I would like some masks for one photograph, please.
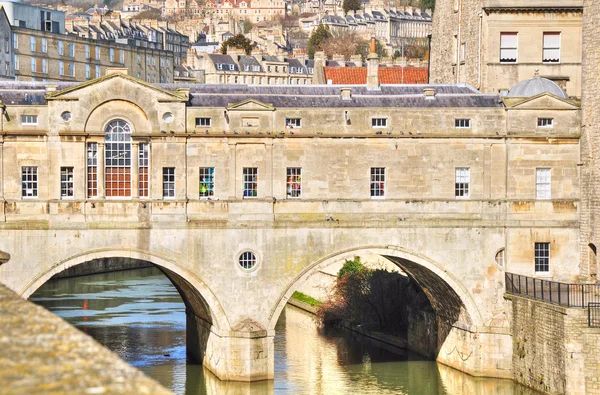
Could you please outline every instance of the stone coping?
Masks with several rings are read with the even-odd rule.
[[[0,393],[5,394],[148,394],[159,395],[173,393],[121,360],[118,356],[58,317],[43,308],[25,300],[0,283]]]

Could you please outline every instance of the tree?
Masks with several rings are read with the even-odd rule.
[[[360,272],[360,271],[364,269],[364,265],[363,265],[359,256],[355,256],[353,260],[345,260],[345,261],[342,267],[338,272],[338,276],[339,280],[348,274],[356,274]]]
[[[360,10],[361,8],[361,0],[344,0],[343,3],[343,11],[346,13],[351,10],[353,11]]]
[[[434,10],[435,8],[435,0],[420,0],[420,7],[423,9],[429,9]]]
[[[360,38],[356,32],[342,31],[344,32],[334,31],[331,37],[327,38],[323,43],[322,48],[326,55],[329,57],[336,54],[343,55],[345,60],[349,60],[351,56],[355,54],[361,41]]]
[[[242,34],[238,34],[223,42],[221,46],[221,54],[227,54],[227,48],[232,47],[242,49],[249,55],[253,48],[251,41]]]
[[[310,58],[314,58],[315,52],[323,50],[323,45],[324,41],[332,36],[327,25],[319,24],[319,26],[314,30],[309,39],[307,46],[307,50]]]
[[[140,12],[133,17],[131,19],[138,20],[150,19],[155,20],[163,20],[160,9],[149,9],[151,10],[147,10]]]
[[[252,29],[254,25],[252,23],[249,19],[245,19],[243,23],[243,29],[244,33],[249,33]]]
[[[370,40],[365,40],[360,42],[355,53],[362,56],[363,60],[368,56],[370,49]],[[376,39],[376,52],[379,58],[387,57],[388,55],[386,48]]]

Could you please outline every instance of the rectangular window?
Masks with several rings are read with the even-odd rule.
[[[100,60],[100,48],[99,46],[95,46],[95,60]]]
[[[85,55],[86,59],[90,59],[90,46],[91,45],[87,44],[85,46]]]
[[[95,78],[99,78],[100,76],[100,67],[101,66],[97,65],[95,67]]]
[[[74,171],[73,167],[61,167],[61,198],[72,198],[74,195],[74,189],[73,191],[74,184],[73,173]]]
[[[460,61],[461,63],[465,63],[466,57],[466,44],[464,41],[462,44],[461,42],[460,53]]]
[[[455,119],[455,128],[470,128],[470,119]]]
[[[196,127],[211,126],[211,118],[201,117],[199,118],[195,118],[195,125]]]
[[[258,178],[257,176],[258,172],[258,168],[243,168],[243,197],[248,198],[257,197],[257,186]]]
[[[455,198],[469,198],[470,194],[470,168],[455,168]]]
[[[163,168],[163,198],[175,198],[175,168]]]
[[[63,61],[59,61],[59,75],[64,75],[64,63]]]
[[[30,36],[30,51],[36,51],[36,40],[34,36]]]
[[[124,52],[121,48],[120,53],[120,57],[119,57],[121,65],[122,64],[124,64]]]
[[[43,58],[42,61],[42,73],[47,73],[47,59]]]
[[[97,173],[98,165],[98,143],[92,142],[87,144],[87,196],[91,198],[92,197],[98,197],[98,171]]]
[[[13,58],[14,64],[14,68],[15,70],[19,70],[19,59],[17,54],[14,54]]]
[[[22,167],[22,198],[36,198],[38,195],[38,178],[37,167]]]
[[[37,125],[38,123],[38,115],[21,115],[21,124],[24,125]]]
[[[546,242],[539,243],[537,241],[535,244],[535,273],[545,273],[549,272],[550,260],[550,243]]]
[[[114,62],[115,57],[114,48],[110,48],[109,50],[109,54],[110,62]]]
[[[36,72],[37,68],[36,70],[36,59],[35,57],[31,57],[31,70],[32,72]]]
[[[74,76],[75,75],[74,62],[69,62],[69,74],[70,76]]]
[[[302,192],[301,176],[302,170],[301,168],[287,168],[287,180],[286,184],[287,198],[301,198]]]
[[[372,118],[372,127],[375,128],[382,128],[387,127],[387,118]]]
[[[86,76],[85,74],[86,79],[89,79],[91,75],[90,66],[91,65],[87,64],[85,66],[85,70]]]
[[[500,63],[517,63],[518,56],[518,33],[500,33]]]
[[[536,199],[551,199],[551,173],[550,168],[537,168],[536,171]]]
[[[543,54],[542,59],[544,63],[560,63],[560,53],[561,33],[557,32],[548,33],[544,31],[543,36]]]
[[[537,126],[540,128],[552,128],[553,126],[553,119],[551,118],[538,118]]]
[[[58,54],[62,56],[64,53],[63,42],[64,41],[60,40],[58,42]]]
[[[70,57],[74,57],[74,43],[69,43],[69,55]]]
[[[18,49],[19,45],[18,36],[16,33],[13,33],[13,45],[14,49]]]
[[[140,143],[139,146],[138,159],[139,157],[138,164],[139,168],[138,171],[139,175],[138,182],[138,187],[139,197],[149,197],[149,156],[150,158],[149,143]]]
[[[386,181],[385,172],[385,168],[371,168],[370,185],[370,194],[371,198],[385,198],[385,187]]]
[[[293,128],[301,128],[302,121],[301,118],[286,118],[286,127]]]
[[[199,169],[199,197],[201,198],[214,197],[214,167],[204,167]]]
[[[43,53],[47,53],[47,39],[43,37],[42,36],[41,43],[42,51]]]
[[[136,56],[137,64],[140,64],[141,62],[141,58],[140,54],[137,54]]]

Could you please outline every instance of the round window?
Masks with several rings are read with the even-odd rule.
[[[71,120],[72,116],[71,112],[67,111],[66,111],[61,114],[61,119],[62,117],[63,121],[68,122]]]
[[[163,121],[166,123],[171,123],[173,121],[174,117],[172,113],[171,112],[167,112],[163,114]]]
[[[257,260],[255,254],[249,251],[245,251],[240,255],[239,260],[239,264],[242,268],[246,270],[250,270],[254,268],[257,262]]]

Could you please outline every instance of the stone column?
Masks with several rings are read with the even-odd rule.
[[[98,198],[104,198],[105,196],[105,153],[104,155],[105,150],[105,146],[104,142],[98,142],[97,163],[97,174]]]
[[[227,196],[229,196],[229,200],[234,200],[237,198],[236,187],[236,162],[237,156],[236,147],[236,143],[230,141],[228,146],[229,150],[229,158],[228,181],[229,179],[228,185]]]
[[[139,162],[138,164],[139,158],[139,142],[132,142],[131,145],[131,197],[135,199],[139,198]]]

